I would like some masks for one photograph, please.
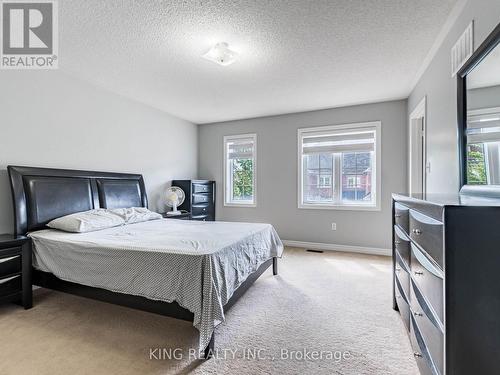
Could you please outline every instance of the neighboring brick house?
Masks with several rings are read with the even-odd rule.
[[[371,165],[371,158],[370,153],[345,153],[343,159],[342,172],[342,200],[371,200],[371,195],[372,174]],[[307,171],[307,176],[308,196],[317,200],[328,200],[332,198],[333,194],[333,172],[332,167],[325,168],[325,164],[320,170],[319,162],[313,162],[309,164]],[[330,156],[330,166],[333,161]],[[327,158],[326,154],[321,157]]]
[[[344,154],[343,162],[342,189],[342,199],[351,200],[370,200],[372,178],[371,161],[371,157],[369,153],[354,153],[352,154]]]

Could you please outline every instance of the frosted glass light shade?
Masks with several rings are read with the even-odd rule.
[[[222,66],[227,66],[235,62],[237,58],[237,53],[229,48],[227,43],[222,42],[217,44],[211,48],[208,52],[202,55],[203,58],[218,64]]]

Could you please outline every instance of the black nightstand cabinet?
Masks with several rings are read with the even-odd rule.
[[[0,235],[0,303],[7,302],[20,302],[26,310],[32,307],[32,282],[31,269],[32,265],[31,244],[30,239],[26,237],[15,237],[11,235]]]
[[[184,192],[186,196],[184,203],[177,208],[180,210],[184,210],[191,213],[191,220],[208,221],[215,221],[215,182],[206,180],[172,180],[172,186],[180,187]]]
[[[163,217],[169,219],[187,220],[191,220],[191,213],[187,212],[187,213],[184,212],[178,215],[167,215],[167,213],[162,214]]]

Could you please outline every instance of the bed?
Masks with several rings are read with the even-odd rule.
[[[274,228],[268,224],[205,222],[163,219],[132,224],[86,233],[69,233],[47,228],[46,224],[52,219],[77,212],[100,208],[147,207],[147,198],[142,175],[9,166],[8,170],[11,183],[14,207],[15,234],[21,236],[28,235],[31,239],[33,258],[33,283],[39,286],[189,321],[200,331],[199,350],[208,359],[214,351],[214,330],[225,318],[225,313],[264,271],[273,266],[273,275],[277,274],[277,258],[282,255],[283,246]]]

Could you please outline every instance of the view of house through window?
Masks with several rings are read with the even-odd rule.
[[[225,205],[255,205],[255,184],[256,134],[248,135],[228,136],[224,137],[225,157]]]
[[[333,126],[310,129],[299,129],[299,134],[301,166],[301,179],[300,186],[301,190],[299,206],[304,208],[322,206],[376,206],[377,202],[376,197],[376,141],[379,130],[378,122],[367,124],[356,124],[347,126]]]
[[[330,201],[334,195],[333,190],[333,175],[334,171],[333,158],[331,154],[311,154],[304,157],[304,169],[306,174],[305,187],[305,193],[309,200],[320,201]]]
[[[372,170],[371,163],[373,156],[373,152],[356,152],[352,153],[344,153],[341,155],[342,159],[342,199],[347,200],[371,202],[372,200]]]
[[[351,200],[356,201],[367,201],[371,202],[372,172],[371,166],[372,152],[347,153],[311,154],[304,157],[305,170],[307,176],[305,184],[305,202],[333,202],[335,199],[335,187],[333,183],[335,176],[335,160],[340,158],[342,167],[341,170],[341,183],[338,187],[341,191],[342,199],[347,201]]]

